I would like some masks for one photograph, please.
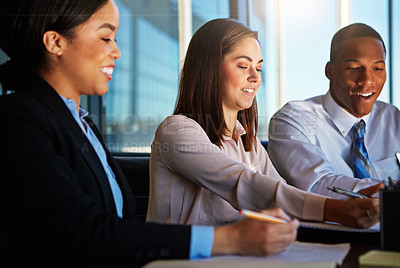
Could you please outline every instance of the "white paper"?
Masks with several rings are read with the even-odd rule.
[[[145,268],[167,268],[172,267],[176,268],[187,267],[210,267],[233,268],[245,267],[248,268],[268,267],[309,268],[314,268],[336,267],[336,264],[341,264],[349,251],[350,247],[350,243],[336,244],[325,244],[313,243],[295,242],[282,253],[266,257],[253,257],[247,256],[229,255],[214,257],[208,259],[192,261],[186,260],[154,261],[145,266]]]

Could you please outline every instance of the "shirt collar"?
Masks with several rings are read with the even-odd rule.
[[[76,104],[76,102],[72,99],[68,99],[61,95],[59,95],[66,105],[69,110],[74,116],[77,115]],[[79,107],[79,113],[78,117],[81,119],[89,114],[88,112],[81,107]]]
[[[347,136],[350,130],[351,130],[355,123],[359,122],[360,120],[364,120],[367,126],[365,131],[367,133],[368,123],[371,113],[368,114],[360,118],[355,117],[335,102],[329,90],[326,95],[322,97],[325,108],[331,119],[343,136]]]
[[[81,107],[79,107],[79,115],[76,109],[76,102],[72,99],[68,99],[61,95],[59,95],[66,105],[70,112],[73,117],[84,133],[87,133],[88,129],[88,125],[84,119],[84,117],[88,115],[89,113]]]
[[[238,137],[242,136],[242,135],[246,134],[246,131],[240,122],[237,119],[235,129],[235,135],[236,133]]]
[[[246,134],[246,131],[242,125],[237,119],[236,121],[235,130],[234,128],[235,133],[238,138],[243,135]],[[233,142],[233,139],[227,136],[224,136],[224,140],[232,140]]]

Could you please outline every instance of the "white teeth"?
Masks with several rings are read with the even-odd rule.
[[[254,91],[254,89],[245,88],[242,90],[250,93],[253,93]]]
[[[364,97],[368,97],[372,95],[372,93],[355,93],[358,95]]]
[[[111,76],[113,72],[113,67],[103,67],[102,66],[101,71],[106,74]]]

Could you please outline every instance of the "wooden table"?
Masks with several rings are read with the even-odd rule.
[[[360,255],[361,255],[369,251],[369,250],[378,249],[380,248],[370,245],[355,244],[351,244],[351,248],[349,252],[345,258],[342,264],[343,265],[338,265],[337,268],[357,268],[361,267],[358,260]]]

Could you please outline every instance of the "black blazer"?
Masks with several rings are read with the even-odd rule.
[[[132,262],[140,265],[155,259],[166,258],[189,258],[190,226],[162,225],[151,223],[143,223],[136,220],[134,199],[128,183],[123,173],[106,148],[108,161],[114,172],[123,195],[123,220],[117,217],[112,194],[105,172],[93,148],[56,91],[41,78],[35,76],[25,91],[0,97],[0,139],[1,143],[0,156],[0,250],[3,258],[17,255],[19,260],[29,259],[29,262],[72,263],[103,263]],[[101,142],[101,137],[93,122],[87,119]]]

